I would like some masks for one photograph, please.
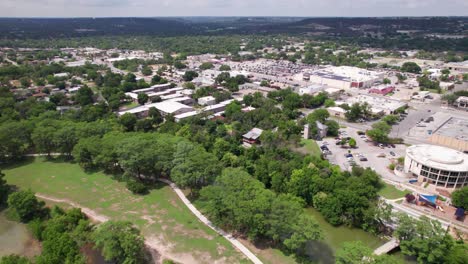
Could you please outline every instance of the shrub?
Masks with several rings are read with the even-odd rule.
[[[126,184],[127,189],[131,191],[132,193],[137,194],[146,194],[148,191],[148,189],[146,185],[138,181],[133,180],[129,180]]]

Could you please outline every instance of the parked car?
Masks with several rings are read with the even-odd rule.
[[[377,145],[382,149],[384,149],[384,145],[382,144]]]
[[[390,144],[391,147],[394,148],[395,148],[395,145],[394,144]]]
[[[353,154],[349,153],[344,155],[346,158],[353,157]]]
[[[387,156],[383,153],[381,153],[376,156],[378,157],[384,158]]]
[[[362,157],[358,160],[363,161],[367,161],[369,160],[365,157]]]
[[[390,151],[390,155],[395,156],[397,155],[392,151]]]

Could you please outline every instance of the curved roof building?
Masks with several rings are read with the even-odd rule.
[[[405,172],[410,173],[417,177],[419,182],[427,182],[440,187],[449,188],[459,188],[468,185],[468,155],[456,150],[444,147],[431,145],[415,145],[407,148],[405,160]]]

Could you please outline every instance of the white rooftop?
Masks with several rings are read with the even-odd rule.
[[[450,171],[460,171],[458,172],[468,171],[468,155],[456,150],[440,146],[430,145],[415,145],[407,148],[406,153],[414,160],[418,162],[433,168]]]

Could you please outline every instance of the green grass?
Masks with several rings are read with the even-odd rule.
[[[407,193],[411,193],[408,191],[402,191],[398,189],[392,185],[385,183],[384,182],[384,187],[377,193],[381,196],[382,196],[387,199],[396,199],[404,197]]]
[[[307,151],[307,154],[309,154],[313,156],[320,157],[321,153],[320,147],[318,145],[315,140],[309,139],[302,139],[301,141],[301,145],[303,145],[305,150]]]
[[[229,242],[199,221],[186,207],[169,187],[163,184],[158,185],[148,195],[142,196],[133,195],[125,188],[125,184],[117,181],[100,172],[92,173],[85,173],[78,165],[57,161],[47,161],[41,158],[3,168],[8,183],[15,185],[22,189],[30,189],[35,192],[58,198],[70,200],[90,209],[113,220],[123,220],[130,221],[139,227],[146,238],[156,239],[163,247],[169,251],[169,255],[179,257],[188,262],[212,263],[216,261],[231,263],[249,263],[241,253],[237,252]],[[193,256],[193,260],[187,260],[187,256]]]
[[[135,108],[135,107],[139,106],[139,103],[132,101],[130,102],[128,102],[122,105],[121,107],[127,109]]]

